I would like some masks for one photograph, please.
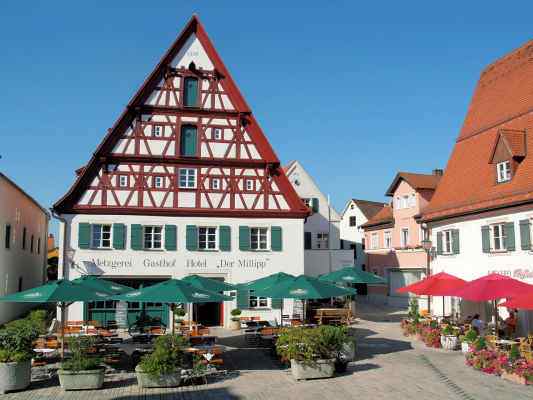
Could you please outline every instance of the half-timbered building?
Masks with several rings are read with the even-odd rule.
[[[62,256],[59,275],[72,280],[82,274],[97,274],[136,287],[171,278],[181,278],[189,274],[199,274],[233,283],[244,282],[280,271],[299,274],[304,272],[303,223],[309,212],[292,187],[280,166],[280,162],[197,17],[193,17],[130,101],[114,125],[110,128],[88,163],[77,171],[77,178],[69,191],[53,207],[63,220],[61,236]],[[238,293],[236,302],[201,305],[195,318],[208,325],[221,325],[228,321],[231,309],[237,307],[248,313],[272,319],[279,315],[279,302],[254,297],[252,293]],[[116,320],[118,314],[115,301],[71,305],[69,319],[89,319]],[[126,313],[130,323],[143,311],[168,321],[168,311],[164,305],[130,303]],[[290,312],[290,303],[284,309]]]

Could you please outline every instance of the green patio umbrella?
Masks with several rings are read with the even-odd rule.
[[[325,281],[338,283],[357,284],[386,284],[386,280],[377,275],[364,271],[357,269],[352,266],[347,266],[339,270],[332,272],[328,274],[323,275],[319,277],[320,280]]]
[[[89,288],[96,290],[104,291],[114,295],[128,292],[134,290],[133,288],[123,285],[104,279],[98,277],[93,275],[85,275],[75,279],[72,282],[78,283]]]
[[[205,277],[197,275],[189,275],[181,280],[195,287],[209,291],[216,292],[231,291],[236,289],[236,286],[225,282],[220,280]]]
[[[175,279],[171,279],[151,286],[131,291],[124,294],[112,296],[113,300],[136,302],[157,302],[170,304],[172,311],[172,333],[174,333],[174,308],[176,303],[195,303],[218,302],[232,300],[232,297],[219,294],[215,292],[199,288],[181,280]]]
[[[64,358],[64,343],[65,309],[74,302],[79,301],[89,301],[104,300],[111,296],[109,292],[102,291],[87,287],[79,283],[75,283],[68,280],[59,280],[55,281],[51,281],[41,286],[32,288],[24,291],[11,294],[6,296],[0,297],[0,301],[7,302],[40,303],[55,303],[61,308],[61,357]]]

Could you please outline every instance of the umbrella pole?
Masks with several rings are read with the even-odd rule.
[[[280,316],[280,326],[283,327],[283,299],[281,299],[281,303]]]
[[[494,312],[493,310],[495,321],[495,325],[494,323],[495,329],[495,334],[496,338],[499,338],[498,321],[497,301],[496,299],[495,299],[493,302]]]
[[[442,304],[443,318],[444,320],[445,314],[445,296],[443,296],[442,299]]]
[[[64,338],[65,330],[65,304],[64,302],[60,302],[61,318],[61,359],[64,360],[65,344]]]
[[[171,321],[172,325],[171,330],[172,335],[174,335],[175,331],[175,305],[173,302],[171,305],[172,317]]]

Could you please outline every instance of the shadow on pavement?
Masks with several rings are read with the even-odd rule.
[[[123,396],[114,397],[114,400],[141,400],[182,399],[194,400],[197,399],[222,399],[227,400],[238,399],[242,399],[242,397],[232,394],[227,388],[201,388],[203,389],[193,390],[189,389],[184,391],[177,391],[173,393],[160,393],[160,389],[145,389],[142,393],[136,394],[130,394]]]

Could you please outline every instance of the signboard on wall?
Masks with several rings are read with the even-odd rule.
[[[115,319],[119,327],[124,328],[128,326],[127,313],[128,306],[127,302],[123,301],[119,301],[116,303],[115,314]]]
[[[522,268],[505,268],[489,270],[487,274],[495,273],[510,277],[516,279],[524,281],[533,281],[533,268]]]

